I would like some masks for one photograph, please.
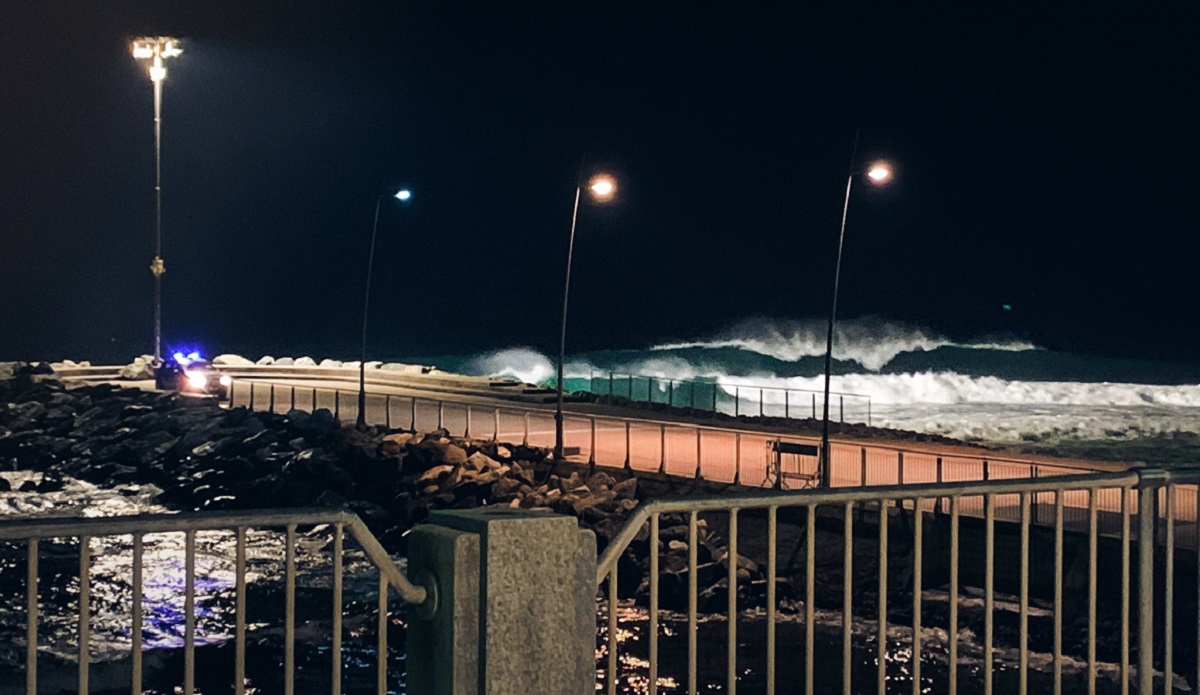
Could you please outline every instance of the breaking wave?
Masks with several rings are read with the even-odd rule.
[[[834,348],[837,359],[854,361],[869,370],[878,371],[899,355],[910,352],[929,352],[946,347],[1015,352],[1039,349],[1029,342],[1009,340],[989,340],[957,342],[924,328],[873,317],[865,317],[837,322],[834,334]],[[793,363],[805,357],[819,357],[825,355],[828,323],[820,320],[776,321],[751,318],[709,339],[669,343],[653,346],[651,350],[666,351],[693,348],[735,348],[768,356]]]

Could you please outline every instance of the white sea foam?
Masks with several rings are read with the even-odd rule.
[[[864,317],[840,321],[836,324],[834,338],[835,354],[839,360],[852,360],[873,371],[878,371],[902,353],[921,351],[928,352],[944,347],[1013,351],[1037,350],[1033,344],[1022,341],[991,340],[956,342],[927,329],[874,317]],[[709,339],[671,343],[654,346],[653,350],[671,350],[687,348],[736,348],[792,362],[808,357],[824,356],[826,349],[827,323],[820,320],[808,320],[781,322],[764,319],[756,319],[743,322]]]
[[[516,347],[477,356],[468,361],[464,366],[464,371],[470,374],[488,376],[511,377],[526,383],[535,384],[545,382],[553,377],[556,370],[551,360],[532,348]]]

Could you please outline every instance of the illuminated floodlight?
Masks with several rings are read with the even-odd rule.
[[[219,379],[220,385],[227,387],[231,386],[232,382],[232,378],[228,375],[222,375]]]
[[[402,189],[397,192],[394,195],[395,198],[400,201],[405,202],[411,199],[412,194],[409,189]]]
[[[149,59],[153,57],[153,48],[147,44],[139,41],[132,44],[132,54],[135,59]]]
[[[872,163],[868,168],[867,176],[874,184],[882,184],[887,182],[892,178],[893,172],[891,165],[886,162],[880,161]]]
[[[588,188],[593,198],[599,201],[607,201],[611,199],[615,196],[617,186],[615,180],[610,176],[606,174],[601,174],[592,178],[589,183]]]

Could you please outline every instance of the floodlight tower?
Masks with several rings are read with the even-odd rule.
[[[156,247],[155,256],[150,268],[155,279],[154,298],[154,354],[156,361],[161,359],[162,332],[161,327],[161,278],[165,270],[162,254],[161,177],[161,119],[162,89],[167,73],[164,61],[182,54],[179,39],[167,37],[141,37],[132,42],[132,54],[135,59],[149,61],[148,74],[153,84],[154,94],[155,182],[155,213]]]

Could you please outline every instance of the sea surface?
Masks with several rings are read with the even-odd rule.
[[[1200,365],[1145,359],[1125,359],[1056,352],[1024,340],[985,336],[971,340],[951,340],[925,328],[874,318],[839,321],[834,339],[831,391],[844,394],[848,420],[867,421],[861,397],[870,399],[870,425],[939,434],[981,444],[1044,453],[1178,465],[1200,462]],[[654,378],[655,389],[687,393],[687,382],[715,385],[721,411],[732,413],[735,394],[742,414],[758,412],[760,398],[767,414],[783,414],[786,388],[792,417],[802,417],[814,393],[823,389],[826,324],[821,321],[779,322],[754,319],[704,338],[593,352],[569,352],[565,364],[567,388],[605,390],[608,373]],[[553,383],[554,357],[524,346],[511,346],[480,354],[419,356],[399,359],[432,364],[444,370],[479,375],[502,375],[532,383]]]

